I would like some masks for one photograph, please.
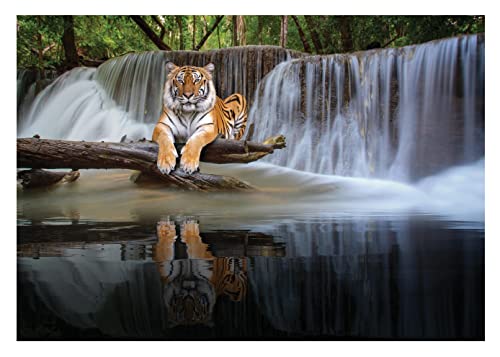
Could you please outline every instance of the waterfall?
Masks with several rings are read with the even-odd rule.
[[[310,172],[350,176],[386,178],[407,181],[430,175],[450,166],[469,163],[484,156],[484,35],[471,35],[430,42],[425,44],[395,49],[374,50],[345,55],[310,56],[281,63],[261,81],[249,119],[255,126],[253,139],[258,141],[282,133],[287,139],[287,150],[275,153],[268,160],[276,164]]]
[[[165,63],[170,60],[178,65],[190,65],[203,66],[211,62],[216,66],[214,81],[218,95],[224,98],[235,91],[246,95],[250,102],[260,80],[280,62],[299,57],[301,53],[272,46],[248,46],[203,52],[189,51],[131,53],[108,61],[96,69],[90,68],[76,68],[62,75],[38,95],[28,107],[19,115],[18,136],[25,137],[37,134],[44,138],[56,138],[72,140],[82,139],[89,140],[107,140],[116,141],[126,134],[128,138],[150,137],[161,110],[165,72]],[[23,89],[18,82],[18,91]]]
[[[38,134],[44,138],[53,138],[118,141],[124,134],[133,139],[150,136],[161,109],[166,62],[203,66],[210,62],[215,64],[215,83],[218,95],[224,97],[234,92],[244,93],[251,105],[249,122],[254,124],[253,139],[259,141],[273,135],[285,134],[289,146],[265,159],[276,164],[315,173],[412,181],[435,174],[449,167],[471,163],[484,156],[484,35],[469,35],[400,48],[376,50],[347,54],[312,56],[271,46],[248,46],[202,52],[188,51],[131,53],[108,61],[98,68],[76,68],[56,79],[19,111],[18,137]],[[18,91],[26,92],[22,73],[18,79]]]

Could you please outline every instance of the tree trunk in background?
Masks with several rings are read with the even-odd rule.
[[[246,45],[246,28],[245,21],[243,16],[237,16],[238,23],[237,28],[238,26],[238,41],[239,45],[244,46]]]
[[[37,32],[37,51],[38,65],[40,74],[40,78],[43,79],[45,78],[45,74],[43,62],[43,47],[42,36],[41,32]],[[39,28],[41,28],[41,17],[37,15],[37,20]]]
[[[194,51],[196,44],[196,17],[194,14],[192,17],[193,25],[192,42],[192,48]]]
[[[232,42],[232,46],[238,46],[238,25],[237,16],[233,15],[232,18],[232,27],[233,31],[232,36],[233,34]]]
[[[159,37],[163,42],[166,31],[165,27],[158,16],[156,15],[152,15],[151,17],[160,28],[161,32]]]
[[[311,48],[303,30],[298,20],[297,16],[291,15],[293,16],[291,16],[296,26],[301,40],[304,48],[304,51],[308,53],[311,53]]]
[[[316,25],[312,16],[304,16],[308,30],[311,36],[311,38],[317,54],[321,54],[322,52],[323,47],[321,43],[320,38],[318,34],[315,29]]]
[[[217,28],[217,33],[218,43],[218,47],[220,50],[222,46],[221,44],[220,31],[218,25]]]
[[[208,26],[208,22],[206,16],[202,16],[202,18],[204,25],[204,34],[205,34],[209,31]]]
[[[62,39],[65,55],[66,60],[65,65],[68,69],[76,67],[79,65],[79,59],[75,43],[74,26],[74,20],[72,15],[63,16],[64,29]]]
[[[339,16],[339,24],[341,36],[342,48],[342,52],[346,53],[347,52],[352,52],[354,47],[353,45],[353,41],[351,27],[351,17],[349,16]]]
[[[258,41],[259,45],[262,45],[263,43],[263,39],[262,35],[263,29],[263,18],[262,16],[258,16],[258,26],[257,30],[258,36]]]
[[[182,17],[180,16],[176,16],[176,21],[178,26],[179,34],[179,50],[184,50],[185,48],[184,41],[183,28],[183,24]]]
[[[206,41],[211,35],[216,28],[218,29],[218,27],[224,16],[225,15],[222,15],[217,17],[215,22],[211,29],[210,29],[206,32],[204,36],[196,47],[194,47],[194,50],[199,51]],[[219,33],[218,31],[219,40],[219,49],[220,47],[220,38]]]
[[[130,17],[139,27],[150,40],[161,50],[171,51],[172,49],[161,40],[158,36],[140,16],[135,15],[131,15]]]
[[[287,43],[288,25],[288,16],[286,15],[282,16],[281,17],[281,23],[280,42],[280,46],[284,48],[286,48]]]

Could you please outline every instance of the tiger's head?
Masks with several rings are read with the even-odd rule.
[[[167,74],[168,72],[164,93],[164,105],[169,109],[174,111],[189,112],[204,112],[213,108],[215,104],[216,98],[215,86],[212,80],[212,74],[214,70],[214,65],[210,63],[204,67],[186,66],[180,67],[171,62],[166,63]]]
[[[216,300],[216,293],[212,283],[209,281],[210,271],[210,262],[205,260],[175,260],[170,263],[171,273],[163,288],[163,298],[165,306],[167,310],[167,325],[170,328],[180,325],[194,325],[199,324],[208,326],[212,326],[212,314]]]

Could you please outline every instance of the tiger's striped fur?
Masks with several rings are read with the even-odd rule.
[[[199,158],[202,148],[220,136],[227,139],[240,139],[243,135],[246,128],[247,114],[247,106],[245,98],[239,94],[233,94],[223,100],[216,95],[215,87],[212,80],[214,65],[210,64],[204,67],[185,66],[179,67],[170,62],[166,64],[168,73],[164,93],[164,104],[162,113],[154,130],[152,139],[159,144],[157,166],[162,173],[167,174],[174,169],[178,155],[174,145],[175,142],[185,143],[181,153],[180,167],[187,173],[193,173],[199,168]]]

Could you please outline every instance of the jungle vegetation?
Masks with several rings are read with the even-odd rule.
[[[205,50],[248,45],[273,45],[313,54],[342,53],[374,48],[395,47],[425,42],[430,40],[463,34],[484,32],[485,16],[257,16],[187,16],[165,15],[141,16],[17,16],[17,60],[18,68],[38,69],[43,76],[46,70],[61,72],[79,65],[96,66],[110,58],[133,52],[157,50]]]

